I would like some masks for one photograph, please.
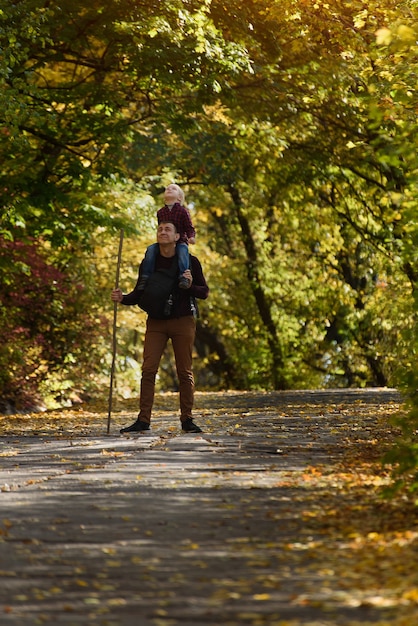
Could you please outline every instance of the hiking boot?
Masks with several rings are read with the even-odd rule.
[[[183,276],[181,277],[180,278],[178,284],[179,288],[184,289],[189,289],[191,285],[191,281],[185,277]]]
[[[121,429],[120,432],[121,434],[125,433],[134,432],[140,432],[145,431],[150,429],[150,425],[146,422],[138,420],[129,426]]]
[[[183,432],[192,433],[198,433],[202,432],[202,429],[197,425],[193,422],[192,418],[188,418],[183,422],[182,423],[182,428]]]

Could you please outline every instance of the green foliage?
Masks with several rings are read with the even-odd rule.
[[[38,0],[27,0],[17,3],[5,0],[0,11],[0,94],[0,202],[1,206],[0,233],[5,239],[18,242],[35,241],[43,246],[69,282],[74,278],[72,262],[86,253],[92,255],[97,237],[124,228],[127,233],[140,232],[156,210],[149,197],[144,201],[147,192],[156,193],[152,161],[162,156],[164,145],[158,145],[158,134],[168,132],[170,120],[177,125],[228,86],[229,78],[244,68],[250,70],[246,49],[233,41],[227,41],[211,21],[206,5],[188,6],[182,2],[151,2],[141,6],[117,1],[85,3],[64,0],[46,5]],[[80,334],[80,346],[90,330],[88,322],[67,305],[58,320],[46,306],[45,312],[56,332]],[[9,278],[3,283],[12,291],[17,288],[20,270],[31,273],[31,265],[18,266],[13,256],[3,255],[1,275]],[[3,319],[10,321],[23,314],[28,302],[17,304],[10,319],[4,309]],[[94,309],[93,290],[86,289],[88,305]],[[56,361],[66,371],[66,355],[62,352]],[[2,387],[2,394],[12,380],[9,376]],[[74,294],[75,300],[81,305],[83,298]],[[35,335],[29,335],[28,341],[36,341]],[[53,343],[52,335],[46,341]]]
[[[85,3],[62,0],[46,6],[38,0],[27,0],[17,3],[5,2],[0,15],[0,44],[5,51],[0,60],[1,99],[0,104],[0,153],[7,153],[0,170],[3,208],[2,227],[6,231],[22,224],[30,235],[58,239],[64,228],[71,230],[72,238],[82,238],[89,224],[106,225],[106,215],[89,207],[88,190],[92,181],[98,182],[124,171],[126,147],[145,138],[140,166],[145,170],[148,150],[152,147],[153,127],[164,127],[168,118],[181,107],[185,117],[201,105],[200,100],[210,100],[226,83],[228,75],[248,66],[245,50],[233,42],[226,42],[210,21],[205,7],[189,10],[180,2],[150,3],[139,8],[118,1]]]

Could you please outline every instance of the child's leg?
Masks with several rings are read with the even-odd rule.
[[[177,243],[176,248],[176,252],[178,261],[179,269],[179,287],[184,289],[188,289],[191,283],[188,279],[183,276],[184,272],[189,268],[189,254],[188,245],[184,243]]]
[[[183,243],[177,243],[176,248],[176,252],[178,259],[179,273],[180,278],[186,270],[190,268],[189,265],[189,249],[187,244]]]
[[[147,281],[150,275],[154,272],[155,268],[155,264],[156,258],[158,251],[158,243],[150,244],[147,249],[142,263],[141,270],[141,275],[138,287],[139,290],[144,289]]]

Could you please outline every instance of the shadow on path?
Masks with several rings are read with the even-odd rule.
[[[90,433],[79,436],[62,431],[58,439],[37,425],[38,435],[16,433],[1,437],[0,506],[0,624],[22,626],[35,624],[164,626],[218,624],[224,626],[353,626],[357,624],[398,624],[395,619],[416,619],[415,604],[406,602],[406,591],[412,586],[405,558],[417,546],[413,530],[393,521],[391,505],[383,505],[375,490],[388,479],[369,459],[376,459],[376,443],[391,438],[389,419],[400,399],[395,390],[197,394],[196,419],[205,431],[202,435],[182,435],[173,416],[174,406],[159,406],[150,434],[120,437],[117,430],[131,417],[125,409],[115,413],[111,436],[103,435],[103,414],[92,420]],[[396,533],[402,538],[396,548],[397,577],[386,569],[385,546],[373,540],[372,534]],[[352,472],[352,455],[360,460]]]

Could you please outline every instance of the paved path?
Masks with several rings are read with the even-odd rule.
[[[158,408],[151,433],[120,437],[119,428],[132,420],[132,412],[115,412],[110,437],[104,433],[104,415],[93,415],[84,435],[65,434],[65,421],[59,438],[46,430],[0,436],[0,625],[22,626],[42,624],[85,626],[172,626],[185,625],[254,626],[386,624],[396,603],[388,591],[387,602],[374,602],[380,574],[357,572],[336,509],[336,501],[352,515],[350,531],[361,533],[362,518],[356,519],[355,490],[347,495],[340,465],[347,454],[375,447],[377,430],[386,427],[373,416],[392,411],[399,399],[394,390],[320,392],[197,394],[196,420],[206,431],[201,435],[182,435],[172,413]],[[338,521],[327,528],[327,514]]]

